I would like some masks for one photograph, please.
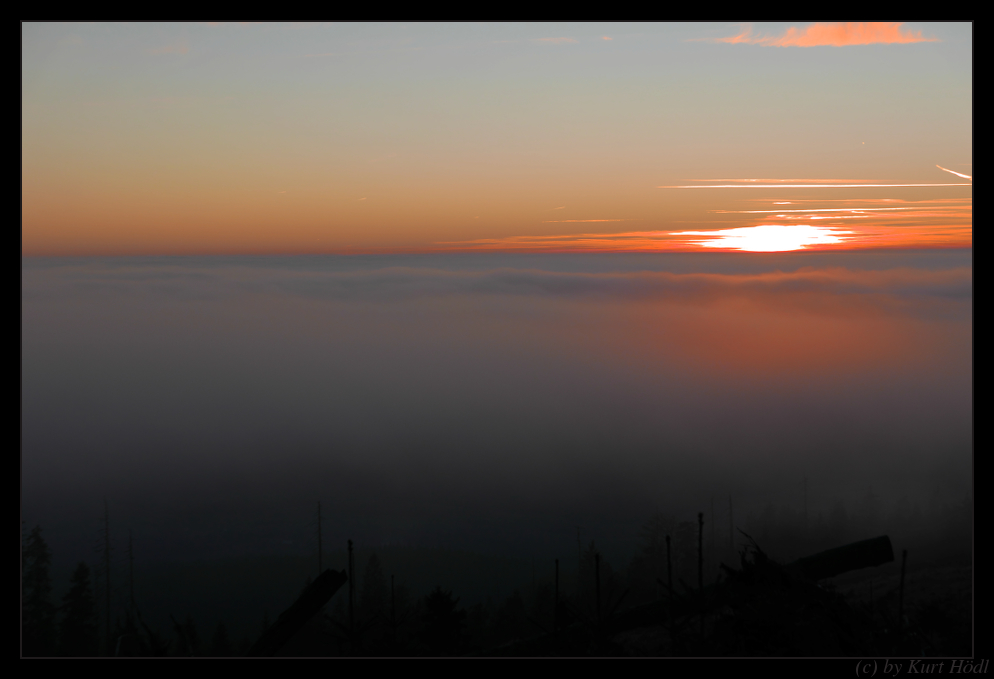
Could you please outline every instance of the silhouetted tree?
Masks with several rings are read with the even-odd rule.
[[[174,626],[174,630],[178,638],[179,643],[180,655],[187,656],[196,656],[200,655],[200,643],[199,636],[195,627],[192,617],[188,615],[186,621],[182,624],[178,623],[174,618],[171,618]]]
[[[147,639],[143,638],[139,631],[135,615],[131,610],[124,610],[123,617],[119,614],[116,623],[114,632],[112,636],[113,642],[112,652],[114,656],[125,657],[134,657],[150,655],[151,649]]]
[[[103,555],[102,574],[103,578],[104,638],[104,654],[109,656],[114,654],[115,648],[114,637],[111,631],[112,608],[111,599],[112,595],[111,584],[111,555],[112,549],[109,528],[109,509],[105,499],[104,504],[104,514],[98,544],[98,548]]]
[[[362,588],[360,596],[360,607],[361,617],[366,621],[384,614],[388,596],[386,580],[379,559],[375,553],[369,557],[364,573]]]
[[[443,590],[438,586],[423,600],[423,625],[422,640],[431,654],[438,655],[449,655],[457,653],[461,649],[463,642],[463,632],[466,616],[465,610],[457,610],[459,598],[454,598],[451,592]]]
[[[469,641],[474,649],[483,650],[490,648],[498,643],[494,634],[494,627],[493,620],[495,616],[495,607],[492,600],[489,596],[485,603],[480,602],[471,607],[467,612],[467,629]]]
[[[393,575],[391,578],[391,586],[390,601],[386,604],[387,632],[384,639],[386,643],[384,649],[395,654],[410,646],[410,630],[415,608],[412,604],[410,592],[404,584],[395,584]]]
[[[228,636],[226,628],[223,622],[219,621],[215,629],[211,642],[210,655],[214,657],[231,657],[233,654],[233,646]]]
[[[860,526],[862,534],[860,537],[874,534],[878,526],[881,510],[881,504],[880,499],[873,491],[871,486],[862,501],[860,508]]]
[[[73,573],[70,583],[70,588],[63,598],[60,609],[62,616],[60,628],[60,655],[71,657],[82,657],[95,656],[99,644],[95,601],[90,576],[90,570],[86,563],[81,561]]]
[[[672,550],[674,577],[674,588],[681,590],[695,588],[697,579],[698,542],[698,525],[696,521],[682,521],[677,524],[672,541]]]
[[[828,529],[829,541],[836,544],[841,544],[848,535],[849,521],[848,514],[841,500],[836,502],[829,516],[828,523]]]
[[[495,636],[499,643],[504,643],[516,639],[524,638],[533,633],[527,618],[525,603],[520,591],[514,590],[497,611],[495,623]]]
[[[579,575],[582,584],[580,605],[583,611],[593,620],[596,614],[597,607],[597,570],[596,561],[599,551],[592,540],[588,549],[584,552]],[[606,559],[601,558],[599,566],[601,607],[603,613],[617,599],[621,582]]]
[[[649,519],[640,531],[639,551],[633,558],[629,568],[629,581],[633,591],[633,599],[637,602],[654,600],[665,596],[664,586],[658,583],[667,581],[666,536],[674,534],[676,523],[672,517],[657,514]]]
[[[51,553],[41,534],[41,527],[36,525],[22,546],[22,653],[26,656],[54,656],[56,644],[55,607],[50,601],[51,591],[51,579],[50,575]]]
[[[551,632],[553,628],[553,622],[555,602],[554,585],[551,581],[542,581],[535,586],[531,593],[529,605],[529,623],[528,634],[532,635],[541,632]]]

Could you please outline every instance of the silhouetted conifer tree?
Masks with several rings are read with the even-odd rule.
[[[55,654],[56,644],[55,607],[50,601],[51,591],[51,579],[50,575],[51,553],[41,534],[41,527],[36,525],[22,546],[22,653],[26,656],[50,656]]]
[[[270,627],[271,623],[268,610],[264,610],[262,620],[260,626],[260,630],[259,634],[256,639],[260,638]],[[249,644],[249,648],[252,646]]]
[[[526,638],[533,632],[527,618],[526,607],[520,591],[515,590],[497,611],[495,623],[495,635],[499,643],[505,643],[512,640]]]
[[[494,626],[495,609],[492,599],[488,597],[485,603],[477,603],[467,611],[467,629],[470,643],[474,649],[485,650],[499,643],[494,632]]]
[[[553,631],[555,600],[555,590],[552,582],[543,580],[538,582],[531,593],[529,605],[529,624],[527,634],[530,636],[541,632],[546,633]]]
[[[459,652],[463,644],[463,636],[466,617],[466,611],[457,609],[459,599],[454,597],[450,591],[445,591],[439,585],[423,600],[423,625],[422,640],[431,655],[451,655]]]
[[[131,610],[125,610],[122,616],[118,615],[113,636],[113,655],[119,657],[135,657],[149,655],[151,650],[148,643],[139,632],[135,615]]]
[[[674,587],[683,590],[690,590],[696,580],[698,541],[698,527],[696,522],[682,521],[676,527],[672,542],[672,553],[674,577]]]
[[[63,598],[61,608],[62,618],[60,628],[60,655],[71,657],[87,657],[96,655],[99,644],[95,601],[90,576],[90,570],[85,562],[80,562],[73,573],[70,583],[70,589]]]
[[[104,633],[102,647],[102,654],[108,656],[114,655],[115,649],[115,639],[111,628],[112,614],[111,565],[111,554],[112,550],[109,529],[109,509],[105,499],[104,504],[104,514],[101,522],[102,526],[99,535],[97,549],[102,555],[101,573],[97,583],[102,591],[98,592],[103,600]]]
[[[178,623],[174,618],[171,618],[179,644],[179,654],[185,656],[200,656],[200,640],[192,616],[188,615],[186,621],[182,624]]]
[[[210,655],[214,657],[231,657],[233,654],[233,646],[228,636],[226,628],[223,622],[219,621],[215,629],[211,642]]]
[[[836,544],[842,544],[848,535],[849,522],[848,514],[842,502],[837,500],[828,518],[828,529],[829,541]]]
[[[675,531],[676,521],[671,517],[657,514],[646,522],[640,532],[639,551],[633,558],[629,568],[629,579],[633,592],[633,597],[636,602],[641,602],[665,598],[668,593],[660,582],[667,582],[667,556],[666,537]]]
[[[598,605],[597,596],[598,585],[597,581],[598,569],[600,580],[601,606],[606,607],[617,596],[620,583],[611,566],[605,559],[601,558],[598,566],[596,562],[599,552],[592,540],[588,549],[584,552],[579,575],[582,585],[580,605],[582,610],[593,620],[595,618]]]
[[[376,617],[384,616],[388,593],[385,577],[377,555],[373,554],[369,558],[365,569],[360,597],[360,606],[361,616],[364,621],[368,621]]]
[[[871,486],[862,501],[860,508],[860,521],[861,533],[860,537],[871,535],[877,530],[881,511],[881,502],[879,497],[873,491]]]

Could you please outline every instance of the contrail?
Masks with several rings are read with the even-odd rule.
[[[935,166],[940,169],[958,176],[964,178],[972,180],[972,176],[960,173],[943,167],[938,165]]]
[[[670,186],[659,186],[655,188],[664,189],[697,189],[720,188],[773,188],[777,189],[788,188],[879,188],[902,187],[931,187],[954,186],[972,186],[972,184],[961,183],[957,184],[948,184],[928,183],[912,184],[907,184],[774,184],[696,185]]]
[[[759,214],[782,213],[804,213],[827,212],[852,212],[913,210],[921,208],[905,207],[887,207],[885,208],[830,208],[808,209],[768,210],[737,211],[721,210],[711,210],[708,212],[727,214]]]
[[[572,219],[568,220],[545,220],[541,223],[562,223],[585,222],[611,222],[630,221],[625,219]]]

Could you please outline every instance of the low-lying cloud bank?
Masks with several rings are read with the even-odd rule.
[[[937,270],[903,267],[875,270],[850,269],[845,266],[805,267],[796,270],[742,273],[643,271],[584,272],[502,267],[479,270],[447,270],[430,267],[388,266],[356,270],[271,266],[198,266],[136,262],[130,265],[101,266],[102,262],[75,266],[48,259],[49,267],[34,265],[27,270],[25,292],[29,300],[50,295],[144,294],[181,299],[209,299],[241,294],[283,294],[330,300],[404,301],[424,297],[462,295],[491,295],[618,298],[623,300],[684,299],[695,304],[708,297],[739,296],[787,296],[801,293],[846,296],[845,303],[857,296],[887,296],[897,298],[968,300],[972,297],[972,268],[968,263]]]
[[[341,534],[376,541],[527,548],[575,540],[575,525],[610,536],[657,508],[687,509],[732,492],[743,504],[799,500],[799,481],[807,475],[812,509],[873,491],[889,501],[959,494],[967,488],[971,452],[972,269],[969,253],[839,257],[517,257],[25,260],[23,277],[22,461],[25,515],[46,522],[66,542],[87,543],[103,497],[111,498],[118,516],[154,535],[161,551],[194,554],[298,549],[312,503],[321,498]]]

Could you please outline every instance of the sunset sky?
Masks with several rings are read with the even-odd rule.
[[[22,252],[26,255],[325,253],[461,250],[572,251],[914,247],[964,247],[972,243],[972,25],[958,23],[918,24],[81,24],[22,25]]]
[[[797,507],[803,478],[813,512],[853,506],[870,489],[887,504],[957,502],[971,490],[973,363],[972,227],[973,25],[966,23],[800,24],[158,24],[26,23],[22,25],[22,503],[25,520],[42,522],[60,553],[89,559],[102,498],[166,557],[305,550],[309,512],[320,499],[335,522],[328,541],[442,543],[549,556],[575,553],[576,527],[622,551],[654,510],[697,513],[712,496],[734,495],[742,514],[773,502]]]

